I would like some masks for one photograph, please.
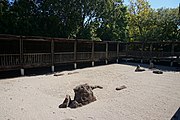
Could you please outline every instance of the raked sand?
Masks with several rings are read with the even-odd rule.
[[[145,72],[140,72],[138,73],[134,72],[135,68],[134,66],[119,64],[112,64],[110,65],[87,68],[70,71],[63,71],[64,75],[62,76],[45,75],[25,77],[21,77],[9,79],[4,79],[0,80],[0,120],[170,120],[180,106],[180,72],[165,71],[162,75],[153,74],[148,68]],[[72,99],[74,96],[73,89],[75,86],[86,83],[93,85],[98,85],[103,86],[103,89],[97,89],[93,90],[96,97],[97,101],[76,109],[67,108],[63,109],[58,108],[59,104],[63,102],[65,95],[70,94]],[[128,88],[118,91],[115,90],[116,87],[120,87],[122,85],[128,86],[126,87]],[[69,75],[67,74],[73,72],[79,72],[74,74]]]

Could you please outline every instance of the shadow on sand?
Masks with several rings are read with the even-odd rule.
[[[39,68],[33,68],[25,69],[25,76],[30,76],[45,75],[54,74],[51,71],[51,67],[41,67]],[[10,78],[20,77],[21,76],[20,74],[20,70],[12,70],[10,71],[6,71],[0,72],[0,80]],[[74,64],[72,63],[68,63],[70,64],[61,64],[57,66],[55,66],[55,72],[70,71],[74,70]],[[179,66],[175,67],[170,67],[162,65],[156,65],[155,63],[156,69],[162,70],[160,71],[165,71],[180,72],[180,68]],[[122,64],[129,65],[136,67],[138,65],[142,66],[140,67],[148,68],[149,66],[149,64],[142,64],[138,62],[127,62],[121,61],[118,63]],[[92,63],[90,62],[85,62],[81,63],[77,63],[77,69],[81,69],[85,68],[92,67]],[[98,66],[105,65],[105,61],[101,61],[99,62],[95,62],[95,66]],[[113,64],[117,62],[114,60],[110,61],[108,61],[108,64]]]
[[[25,69],[25,76],[33,76],[44,75],[55,74],[51,72],[51,67],[40,67],[38,68],[31,68]],[[21,77],[20,70],[13,70],[9,71],[4,71],[0,72],[0,80],[5,79],[12,78]],[[74,68],[74,64],[72,63],[68,63],[70,64],[62,64],[55,66],[55,72],[70,71],[75,70]],[[81,63],[77,63],[77,69],[82,69],[90,67],[92,67],[92,63],[90,62],[85,62]],[[105,61],[100,61],[102,62],[97,62],[96,61],[95,66],[98,66],[105,65]],[[112,60],[109,64],[113,63],[113,62]]]

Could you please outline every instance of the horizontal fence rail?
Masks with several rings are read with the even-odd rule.
[[[36,67],[47,66],[54,66],[58,64],[67,63],[72,63],[92,61],[92,62],[105,60],[106,61],[114,59],[119,60],[117,59],[124,58],[130,58],[148,60],[159,59],[180,62],[179,56],[180,56],[180,41],[166,42],[145,42],[147,43],[139,42],[132,42],[124,43],[126,42],[96,41],[81,40],[57,38],[35,37],[23,36],[4,35],[0,35],[0,71],[4,71],[14,69],[32,68]]]

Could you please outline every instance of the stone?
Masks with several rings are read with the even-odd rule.
[[[82,105],[82,104],[77,102],[77,101],[74,100],[72,101],[71,102],[69,105],[70,108],[75,108],[83,106]]]
[[[90,103],[96,101],[96,98],[93,94],[93,92],[92,89],[93,91],[92,87],[87,84],[84,84],[80,85],[76,87],[73,89],[75,94],[74,99],[76,101],[79,103],[81,103],[83,105],[89,104]]]
[[[163,72],[159,70],[154,70],[153,73],[158,74],[163,74]]]
[[[121,90],[127,88],[124,84],[123,86],[117,87],[116,90]]]
[[[62,104],[59,105],[59,108],[67,108],[71,102],[71,100],[70,95],[66,95],[65,99]]]
[[[68,75],[79,73],[80,72],[71,72],[73,73],[68,73]]]
[[[95,85],[97,86],[90,86],[87,84],[81,84],[83,85],[79,85],[77,86],[73,89],[75,94],[74,99],[75,100],[71,100],[70,96],[68,95],[66,95],[66,97],[62,104],[58,106],[60,107],[58,108],[64,108],[68,107],[73,108],[82,107],[80,106],[86,105],[92,102],[96,101],[96,97],[94,95],[92,90],[97,88],[102,89],[104,88],[101,86]]]
[[[65,74],[61,73],[58,73],[54,74],[54,76],[63,76]]]
[[[144,69],[143,69],[139,66],[141,65],[137,65],[136,70],[135,68],[135,72],[141,72],[146,70]]]
[[[94,85],[96,86],[91,86],[92,90],[97,88],[102,89],[104,88],[102,86]]]

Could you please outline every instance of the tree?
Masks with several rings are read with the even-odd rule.
[[[92,0],[94,1],[88,0],[84,1],[84,0],[29,0],[15,0],[12,4],[8,4],[7,7],[3,7],[6,5],[5,2],[1,3],[0,12],[1,16],[0,17],[0,24],[1,28],[0,33],[6,34],[27,35],[33,35],[44,36],[57,37],[74,38],[78,38],[98,40],[102,39],[107,40],[124,40],[127,35],[127,9],[123,4],[122,0],[115,0],[117,1],[109,0]]]
[[[127,10],[125,6],[123,4],[122,0],[119,0],[115,2],[113,0],[109,0],[103,5],[101,9],[98,9],[101,11],[98,11],[99,19],[98,17],[99,24],[99,28],[97,30],[97,36],[104,40],[125,40],[126,38],[127,20]]]
[[[152,35],[152,37],[153,35],[155,40],[175,40],[180,39],[179,37],[178,39],[177,21],[178,23],[178,8],[170,9],[169,8],[165,9],[161,8],[162,9],[158,9],[153,13],[154,15],[154,19],[155,23],[154,25],[156,26],[153,31],[154,31]]]
[[[1,30],[0,28],[0,33],[4,33],[2,34],[8,33],[8,26],[7,28],[8,23],[9,15],[8,17],[8,12],[9,4],[8,0],[3,0],[1,1],[0,2],[0,26]]]
[[[143,41],[147,41],[148,37],[148,34],[150,31],[151,30],[150,27],[154,27],[152,25],[152,23],[151,19],[148,18],[151,18],[152,13],[152,9],[151,9],[149,4],[147,0],[130,0],[129,13],[129,31],[130,41],[138,40]]]
[[[168,8],[152,9],[149,4],[146,0],[135,0],[137,1],[132,0],[130,1],[129,12],[129,31],[130,41],[145,41],[143,42],[150,41],[156,41],[175,40],[180,39],[178,36],[177,26],[178,16],[178,8],[170,9]]]

